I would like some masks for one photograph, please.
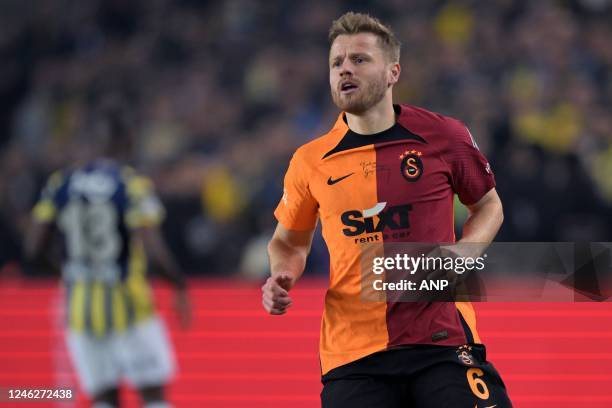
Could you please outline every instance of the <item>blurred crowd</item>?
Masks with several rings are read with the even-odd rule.
[[[109,143],[122,148],[129,162],[153,179],[168,211],[164,231],[188,272],[205,274],[262,273],[266,262],[265,244],[275,224],[272,212],[282,194],[282,179],[293,149],[328,130],[338,114],[329,97],[327,32],[332,20],[349,10],[368,12],[392,26],[402,44],[402,78],[394,91],[395,101],[414,104],[464,120],[493,165],[507,218],[498,239],[508,241],[611,241],[612,229],[612,2],[607,0],[523,1],[501,0],[444,0],[330,1],[236,0],[214,1],[186,0],[63,0],[26,2],[5,0],[0,8],[0,268],[19,264],[21,237],[39,190],[49,173],[80,158],[98,155]],[[325,271],[325,249],[317,239],[311,269]]]

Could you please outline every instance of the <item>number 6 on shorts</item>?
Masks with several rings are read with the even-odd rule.
[[[467,370],[467,378],[470,388],[474,395],[481,399],[485,400],[489,398],[489,391],[484,381],[480,377],[485,376],[482,370],[478,368],[471,368]]]

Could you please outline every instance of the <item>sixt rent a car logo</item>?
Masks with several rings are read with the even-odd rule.
[[[342,230],[345,236],[354,237],[365,233],[367,234],[391,231],[404,230],[410,228],[409,213],[412,208],[411,204],[398,205],[386,208],[387,202],[379,202],[374,207],[364,210],[352,210],[344,212],[341,216],[341,221],[347,227]]]

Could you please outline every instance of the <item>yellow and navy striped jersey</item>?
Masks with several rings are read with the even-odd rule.
[[[159,225],[163,218],[164,210],[154,191],[150,180],[137,174],[130,167],[123,167],[112,161],[100,159],[78,168],[57,172],[51,175],[33,211],[33,217],[39,222],[56,224],[63,237],[64,254],[62,272],[66,290],[68,326],[73,330],[101,336],[114,331],[122,331],[132,324],[154,314],[153,302],[146,276],[146,261],[142,244],[133,233],[135,228]]]

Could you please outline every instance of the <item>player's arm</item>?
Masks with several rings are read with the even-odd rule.
[[[127,224],[131,230],[142,242],[147,256],[158,268],[162,277],[173,285],[180,291],[185,289],[185,278],[167,245],[162,235],[160,226],[163,221],[165,213],[161,202],[154,191],[153,183],[148,178],[140,176],[131,176],[127,182],[127,186],[129,201],[129,206],[125,215]]]
[[[176,291],[175,307],[182,325],[185,327],[189,325],[191,320],[191,308],[187,292],[186,279],[165,241],[158,225],[152,225],[144,227],[140,227],[134,230],[135,234],[141,239],[147,256],[156,266],[158,266],[157,270],[161,277],[175,287]]]
[[[504,219],[502,203],[497,193],[495,187],[488,192],[476,203],[467,206],[468,210],[468,218],[464,224],[462,237],[459,242],[464,243],[488,243],[492,242],[500,228]]]
[[[174,257],[171,253],[163,237],[159,227],[155,226],[142,227],[135,230],[135,233],[139,236],[142,241],[148,258],[157,266],[160,276],[171,284],[178,290],[185,290],[186,286],[185,276],[181,271]]]
[[[25,234],[24,247],[24,257],[27,262],[33,262],[38,259],[48,239],[50,232],[50,224],[46,222],[42,222],[36,219],[32,219],[29,224]]]
[[[39,261],[46,245],[50,237],[52,226],[56,219],[57,211],[55,200],[55,194],[63,179],[60,172],[56,172],[51,175],[45,186],[42,190],[39,199],[34,206],[32,210],[29,224],[25,232],[23,247],[24,257],[26,262],[31,263]]]
[[[126,214],[127,223],[135,236],[140,239],[143,244],[146,255],[158,268],[157,269],[162,278],[171,283],[176,289],[175,308],[182,325],[187,327],[191,320],[191,311],[186,286],[186,279],[165,241],[160,228],[165,212],[161,203],[154,191],[152,182],[147,177],[133,176],[128,179],[127,187],[130,205]]]
[[[456,257],[467,258],[476,258],[482,255],[486,249],[493,240],[499,229],[503,221],[503,210],[501,201],[495,189],[496,188],[492,188],[479,200],[475,203],[470,205],[466,205],[468,212],[468,217],[463,226],[463,234],[461,239],[454,245],[437,248],[428,256]],[[427,278],[436,279],[443,277],[451,280],[454,285],[458,284],[458,275],[444,270],[435,270],[429,274]],[[467,274],[460,276],[465,280]],[[431,299],[429,296],[426,301]]]
[[[266,311],[271,314],[285,314],[292,301],[288,294],[289,291],[302,274],[305,268],[306,260],[311,248],[314,230],[299,231],[295,230],[290,230],[284,227],[279,223],[268,246],[268,251],[270,262],[271,276],[262,287],[262,302]]]
[[[460,201],[465,204],[468,210],[468,217],[463,226],[462,238],[457,243],[466,245],[459,245],[455,247],[464,257],[475,257],[480,256],[482,252],[495,237],[503,221],[503,213],[502,204],[495,188],[495,179],[490,164],[479,149],[475,140],[465,125],[457,120],[446,120],[446,130],[449,134],[446,160],[449,164],[452,174],[453,188]]]
[[[502,204],[495,188],[491,188],[480,200],[473,204],[466,206],[468,210],[468,217],[463,226],[463,233],[461,238],[454,247],[454,251],[457,255],[465,257],[476,257],[481,256],[484,251],[493,240],[500,228],[504,218]]]

